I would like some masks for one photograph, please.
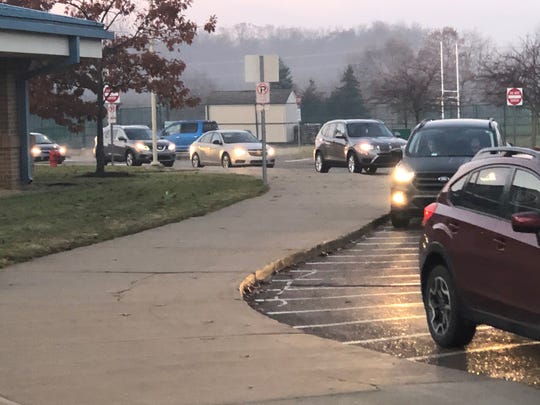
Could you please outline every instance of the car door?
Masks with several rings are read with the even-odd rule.
[[[208,146],[208,162],[212,164],[221,164],[221,159],[220,152],[223,147],[223,141],[219,132],[214,132],[210,140],[210,144]]]
[[[342,122],[336,122],[335,128],[332,139],[331,146],[331,152],[332,160],[344,164],[346,163],[346,149],[348,142],[345,124]]]
[[[491,312],[497,312],[502,291],[505,287],[501,282],[502,275],[499,266],[504,246],[499,230],[502,220],[502,202],[505,188],[511,172],[509,167],[485,167],[471,174],[465,184],[459,199],[451,201],[456,207],[449,216],[445,217],[445,224],[452,236],[448,242],[447,248],[451,257],[458,286],[460,290],[464,292],[464,299],[474,307]]]
[[[499,294],[499,298],[509,312],[507,316],[531,323],[538,323],[540,319],[540,296],[538,290],[540,283],[540,264],[538,260],[540,253],[540,248],[535,234],[520,233],[513,231],[510,219],[512,214],[520,212],[534,211],[540,214],[540,178],[536,173],[523,169],[516,169],[509,190],[508,202],[505,206],[505,220],[501,222],[498,237],[504,246],[504,250],[498,259],[496,273],[501,287]]]
[[[331,145],[334,131],[335,131],[335,123],[328,123],[323,126],[320,132],[320,140],[319,149],[321,152],[324,160],[331,160]]]
[[[209,156],[211,156],[211,149],[210,144],[211,146],[211,140],[214,133],[215,132],[209,132],[207,133],[201,137],[197,143],[197,151],[199,154],[200,161],[203,163],[209,163]]]

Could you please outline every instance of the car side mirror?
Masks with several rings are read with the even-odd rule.
[[[120,135],[119,137],[118,135],[118,140],[121,141],[127,142],[127,137],[123,136],[125,135]]]
[[[537,237],[537,242],[540,247],[540,214],[532,211],[528,212],[522,212],[513,214],[511,218],[512,228],[515,232],[524,233],[535,233]]]
[[[217,140],[214,140],[212,143],[216,145],[222,145],[221,141]]]

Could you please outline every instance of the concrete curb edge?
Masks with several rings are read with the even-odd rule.
[[[309,249],[293,253],[283,258],[272,262],[266,265],[247,276],[239,285],[239,291],[242,298],[244,298],[252,292],[253,292],[259,283],[265,280],[274,274],[280,272],[286,268],[316,257],[324,253],[332,252],[345,246],[352,241],[368,233],[385,222],[390,218],[388,213],[371,221],[357,230],[341,236],[334,240],[329,241],[325,241]]]

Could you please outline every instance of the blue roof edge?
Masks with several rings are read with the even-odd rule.
[[[98,22],[60,15],[14,6],[4,4],[0,4],[0,30],[6,30],[32,32],[83,37],[87,38],[110,39],[114,39],[114,33],[104,29],[104,25]]]

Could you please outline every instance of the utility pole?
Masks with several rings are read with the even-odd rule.
[[[266,124],[265,109],[264,105],[261,111],[261,132],[262,154],[262,177],[264,185],[268,186],[266,160],[267,162],[266,151]],[[264,56],[259,54],[259,70],[260,68],[259,77],[259,82],[264,82]]]
[[[441,106],[441,118],[444,119],[445,117],[445,107],[444,105],[445,93],[454,93],[456,96],[450,97],[456,99],[457,115],[457,119],[461,118],[460,107],[461,109],[460,102],[459,63],[458,45],[456,40],[455,47],[455,59],[456,81],[456,90],[445,90],[444,85],[444,66],[443,47],[443,43],[444,42],[440,41],[440,57],[441,79],[441,98],[440,102]]]

